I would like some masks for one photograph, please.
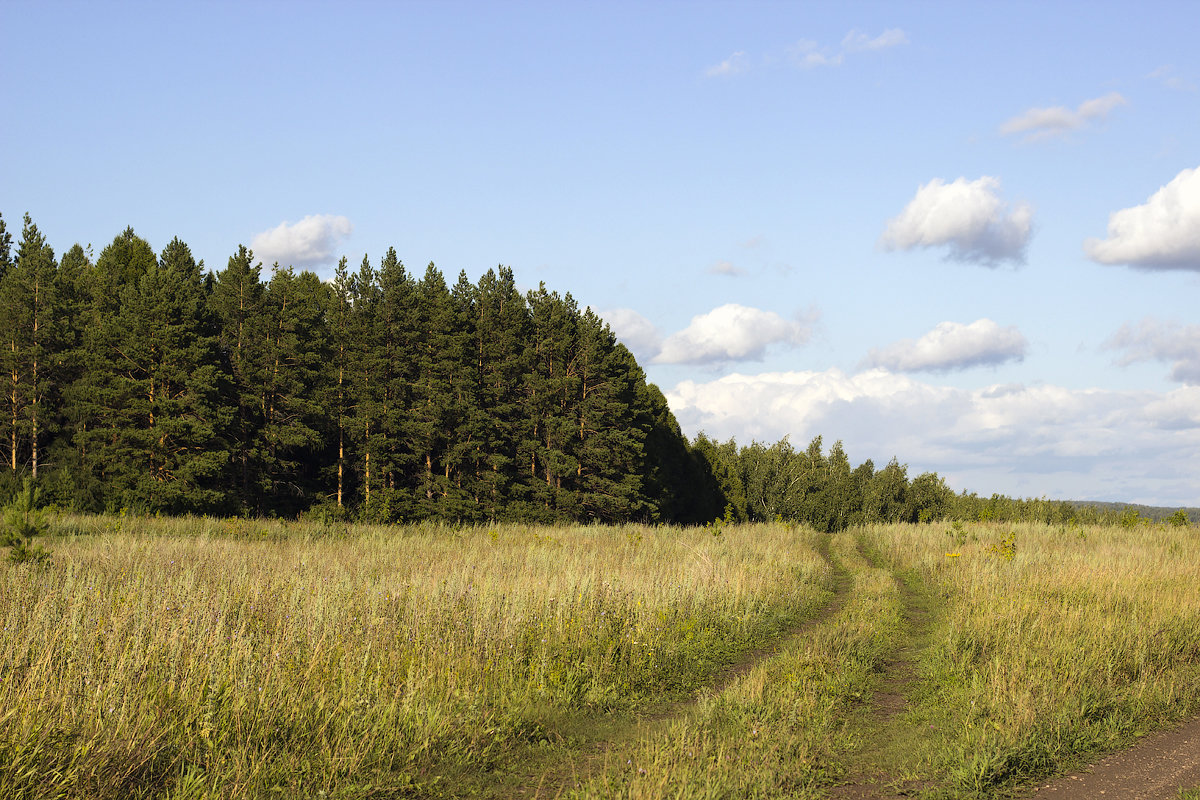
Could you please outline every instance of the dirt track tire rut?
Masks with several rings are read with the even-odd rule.
[[[912,684],[917,679],[915,664],[933,623],[933,614],[922,602],[918,592],[884,563],[882,558],[865,548],[861,538],[856,538],[858,554],[874,568],[888,572],[900,592],[903,637],[884,664],[880,686],[865,703],[871,710],[871,733],[865,737],[863,747],[856,760],[857,767],[838,785],[829,790],[828,796],[845,800],[887,800],[909,796],[931,785],[923,781],[897,779],[877,764],[877,755],[895,734],[896,719],[908,708],[908,695]]]
[[[672,721],[691,713],[705,697],[719,694],[763,662],[777,654],[786,644],[805,635],[834,617],[847,602],[852,580],[847,570],[831,556],[831,536],[824,535],[816,549],[830,571],[833,596],[815,612],[776,636],[770,642],[745,652],[739,658],[716,673],[712,680],[684,700],[662,704],[629,724],[589,743],[585,752],[541,772],[540,776],[532,776],[524,795],[540,800],[559,797],[607,767],[617,748],[637,742],[640,738],[656,728],[665,728]]]

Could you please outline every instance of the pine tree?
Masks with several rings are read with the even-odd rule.
[[[124,394],[128,387],[119,378],[119,344],[124,334],[118,320],[123,295],[128,291],[136,291],[141,276],[158,262],[149,244],[128,228],[102,250],[93,268],[86,270],[81,282],[86,286],[86,301],[79,306],[81,328],[80,343],[73,365],[77,375],[66,389],[66,399],[73,428],[71,437],[78,473],[75,477],[77,500],[84,508],[119,508],[122,500],[106,493],[111,473],[123,469],[111,456],[112,448],[118,446],[120,426],[119,412],[127,407],[129,400]]]
[[[655,384],[647,384],[643,392],[644,398],[638,405],[644,408],[649,419],[645,444],[645,491],[648,501],[658,509],[659,520],[680,524],[701,524],[722,517],[724,509],[720,488],[706,461],[688,444],[660,389]]]
[[[142,275],[157,263],[157,257],[149,242],[136,235],[132,227],[128,227],[101,252],[97,260],[90,287],[92,297],[97,313],[104,314],[115,313],[125,288],[135,286]]]
[[[334,279],[325,295],[325,317],[330,343],[322,404],[325,412],[332,445],[335,451],[332,469],[333,498],[338,509],[344,509],[348,501],[349,461],[347,449],[350,445],[351,403],[351,350],[352,282],[346,258],[342,256],[335,270]]]
[[[263,461],[265,505],[275,512],[292,515],[311,505],[318,491],[320,472],[319,464],[327,413],[321,406],[322,372],[330,354],[324,314],[326,289],[314,273],[305,270],[297,276],[290,268],[280,269],[277,264],[265,295],[265,340],[263,344],[264,365],[259,413],[262,420],[255,449]]]
[[[454,398],[456,373],[463,367],[463,339],[453,299],[441,273],[430,262],[422,279],[416,283],[415,306],[417,317],[413,332],[413,375],[411,403],[411,444],[416,466],[415,497],[419,514],[426,517],[455,516],[461,501],[447,504],[453,488],[449,452],[459,424]]]
[[[481,400],[481,354],[477,347],[476,329],[478,321],[478,288],[469,281],[465,272],[460,271],[457,282],[451,291],[454,331],[451,347],[456,365],[451,381],[450,411],[453,434],[448,443],[444,458],[447,478],[444,514],[450,518],[468,521],[477,521],[483,518],[481,473],[483,456],[482,445],[486,437],[489,420]]]
[[[416,283],[408,273],[392,247],[381,260],[378,275],[379,289],[374,322],[377,348],[373,378],[374,400],[379,416],[376,424],[378,461],[375,466],[377,485],[374,500],[374,517],[384,521],[410,518],[419,514],[414,497],[421,481],[418,455],[414,389],[420,345],[418,332],[420,325]]]
[[[72,438],[76,419],[76,410],[71,401],[71,389],[80,379],[89,354],[84,348],[84,329],[90,317],[89,283],[93,267],[89,254],[80,244],[75,244],[62,255],[55,278],[56,312],[56,351],[53,358],[53,384],[47,394],[47,431],[52,436],[46,447],[46,463],[53,468],[42,484],[47,500],[62,507],[91,507],[95,505],[94,493],[82,491],[89,482]]]
[[[11,235],[7,230],[7,226],[3,218],[2,214],[0,214],[0,281],[12,266],[12,260],[11,247],[12,239]]]
[[[742,481],[738,447],[732,438],[722,444],[709,438],[701,431],[692,445],[692,450],[704,464],[705,471],[712,475],[719,489],[717,500],[722,509],[722,515],[727,515],[736,521],[745,521],[749,519],[747,511],[747,493]]]
[[[524,407],[524,382],[529,370],[529,314],[524,299],[517,290],[511,269],[501,266],[498,271],[490,270],[479,280],[475,307],[476,315],[471,345],[473,358],[479,372],[480,402],[484,422],[480,427],[478,482],[483,515],[490,519],[517,515],[528,508],[528,485],[519,481],[518,471],[529,466],[519,456],[532,448],[531,433]]]
[[[387,362],[388,352],[380,322],[381,291],[377,273],[366,255],[351,282],[351,301],[349,366],[352,407],[351,438],[355,454],[354,475],[358,491],[360,515],[379,521],[389,521],[390,511],[381,500],[381,458],[386,442],[383,427],[386,388],[390,380],[390,367]]]
[[[547,521],[576,518],[580,512],[579,499],[573,489],[582,479],[582,465],[577,455],[585,445],[579,404],[581,391],[578,370],[578,309],[569,294],[565,299],[547,291],[543,283],[536,292],[529,292],[526,298],[531,322],[531,367],[525,381],[527,424],[529,432],[520,462],[529,464],[529,473],[522,478],[528,485],[531,511]]]
[[[8,452],[7,465],[12,473],[27,467],[33,480],[37,480],[42,454],[41,447],[46,425],[46,399],[55,389],[53,356],[57,352],[59,335],[56,305],[55,277],[58,266],[53,251],[27,213],[15,260],[0,281],[0,361],[3,367],[4,422]]]
[[[233,413],[229,434],[231,477],[236,487],[237,505],[245,512],[260,512],[264,491],[261,454],[257,448],[262,420],[261,388],[264,375],[265,317],[264,288],[260,280],[261,265],[254,262],[252,251],[240,244],[237,254],[229,258],[226,269],[217,274],[210,301],[220,325],[220,347],[230,379],[226,403]]]
[[[126,506],[170,513],[207,512],[221,508],[226,497],[219,481],[228,458],[221,434],[228,424],[231,412],[220,402],[229,378],[221,369],[216,320],[209,308],[203,286],[202,267],[195,262],[187,245],[177,238],[167,245],[158,262],[142,273],[135,286],[127,286],[122,294],[111,366],[121,404],[109,410],[116,422],[113,439],[101,447],[109,464],[107,492],[114,501]]]

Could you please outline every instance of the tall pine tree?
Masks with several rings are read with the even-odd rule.
[[[338,510],[346,509],[348,501],[348,483],[350,479],[349,456],[352,403],[351,399],[352,357],[352,299],[353,283],[346,258],[342,257],[335,269],[334,278],[325,295],[325,317],[329,339],[329,358],[326,362],[326,372],[322,385],[324,389],[321,404],[325,412],[329,435],[334,452],[331,469],[332,487],[331,495]]]
[[[454,489],[450,448],[460,422],[455,401],[456,374],[463,368],[465,338],[461,336],[454,301],[441,273],[431,262],[415,288],[416,324],[412,333],[413,369],[411,403],[411,442],[415,458],[415,476],[414,489],[417,513],[422,517],[453,516],[460,510],[459,500],[450,499]]]
[[[528,501],[528,484],[519,480],[520,474],[528,474],[529,464],[520,456],[534,448],[524,406],[524,383],[530,368],[530,322],[524,298],[517,290],[511,269],[501,266],[498,271],[490,270],[480,278],[477,290],[471,345],[472,363],[478,374],[481,414],[476,464],[479,498],[483,516],[490,518],[518,515]]]
[[[241,244],[237,253],[229,258],[226,269],[218,273],[211,297],[211,304],[220,324],[220,347],[230,378],[225,402],[233,415],[229,429],[230,461],[230,476],[236,489],[236,504],[244,512],[261,513],[264,485],[262,454],[258,448],[260,430],[263,423],[261,398],[266,327],[264,288],[260,280],[261,265],[254,262],[253,252]]]
[[[528,433],[521,454],[521,464],[529,463],[529,472],[521,477],[528,485],[531,504],[530,515],[537,514],[547,521],[576,518],[579,513],[579,498],[574,490],[582,474],[578,451],[582,445],[581,438],[575,435],[579,426],[580,377],[578,371],[578,333],[579,311],[570,295],[565,298],[547,291],[543,283],[537,291],[528,293],[526,300],[531,320],[530,367],[525,382]]]
[[[226,442],[221,438],[231,416],[221,397],[228,382],[219,358],[217,321],[209,308],[203,285],[202,270],[185,243],[176,238],[164,249],[157,263],[142,273],[136,284],[125,288],[116,322],[118,333],[110,361],[121,404],[111,410],[116,420],[115,437],[102,448],[109,463],[109,496],[120,505],[170,513],[220,511],[226,498],[221,479],[227,460]]]
[[[12,473],[27,468],[35,481],[38,476],[46,425],[46,400],[55,388],[54,360],[61,334],[56,316],[56,272],[58,267],[53,251],[27,213],[15,259],[0,280],[0,361],[3,367],[4,421],[8,450],[7,465]]]
[[[276,266],[265,296],[265,333],[260,412],[262,422],[256,448],[263,462],[265,506],[277,513],[293,515],[311,505],[319,493],[323,438],[328,412],[321,403],[325,365],[330,355],[325,316],[327,289],[313,272],[305,271],[297,275],[290,269]]]
[[[123,500],[107,492],[112,476],[122,470],[122,465],[112,460],[112,449],[120,445],[121,413],[128,407],[127,385],[119,379],[120,357],[118,348],[123,335],[119,320],[122,296],[128,291],[135,291],[142,275],[158,263],[150,244],[127,228],[102,250],[94,267],[87,270],[82,282],[86,287],[86,300],[80,305],[81,321],[80,344],[74,364],[76,376],[66,390],[72,425],[72,440],[78,473],[73,477],[80,506],[87,508],[120,508]]]
[[[646,438],[652,424],[652,411],[649,404],[644,374],[627,348],[616,340],[610,328],[589,309],[580,320],[579,364],[581,395],[578,414],[578,432],[579,490],[586,517],[607,521],[656,518],[658,507],[646,493],[645,477],[649,467],[645,446]]]

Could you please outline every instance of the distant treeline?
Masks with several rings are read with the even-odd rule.
[[[392,248],[376,263],[365,257],[355,270],[342,258],[331,281],[275,264],[267,277],[243,245],[215,275],[195,261],[187,245],[176,238],[158,254],[129,228],[95,257],[77,243],[58,258],[27,214],[17,248],[0,216],[0,500],[29,476],[49,503],[77,510],[272,516],[339,515],[380,522],[421,520],[656,521],[692,524],[726,520],[787,519],[830,530],[861,522],[970,518],[1067,520],[1084,512],[1062,503],[955,495],[934,472],[911,479],[895,459],[878,471],[870,460],[852,469],[839,441],[825,455],[820,437],[798,452],[786,440],[770,446],[684,438],[661,393],[597,314],[544,287],[521,294],[509,269],[490,270],[473,284],[461,273],[452,287],[431,263],[420,278],[408,272]]]
[[[823,531],[833,531],[861,523],[920,523],[947,520],[1008,522],[1029,521],[1057,524],[1119,524],[1129,527],[1167,519],[1176,524],[1188,522],[1188,510],[1152,508],[1112,503],[1076,503],[1038,498],[1016,499],[998,494],[983,498],[974,493],[954,493],[937,473],[927,472],[908,479],[906,466],[893,459],[880,470],[869,459],[853,469],[839,441],[824,455],[821,436],[815,437],[804,451],[796,450],[786,439],[770,446],[758,443],[740,447],[732,440],[718,444],[701,434],[691,446],[691,452],[703,460],[705,476],[711,474],[719,486],[707,495],[719,497],[726,503],[723,519],[735,521],[795,520]]]

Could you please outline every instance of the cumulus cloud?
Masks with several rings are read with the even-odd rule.
[[[1200,385],[1200,325],[1182,326],[1176,323],[1163,323],[1148,317],[1135,326],[1124,325],[1103,345],[1105,349],[1125,351],[1118,359],[1118,363],[1124,366],[1138,362],[1155,361],[1171,363],[1170,379],[1192,385]]]
[[[662,336],[656,326],[647,318],[635,310],[624,308],[618,308],[599,312],[599,316],[609,325],[616,336],[640,360],[647,360],[658,354],[662,344]]]
[[[910,465],[910,475],[932,469],[949,478],[954,488],[1022,495],[1164,503],[1192,503],[1200,490],[1200,387],[1185,386],[1167,393],[1066,388],[1057,386],[1012,384],[971,389],[940,386],[874,368],[851,376],[833,368],[823,372],[778,372],[755,375],[733,374],[708,382],[683,381],[665,393],[674,414],[689,436],[702,430],[716,439],[776,441],[787,435],[796,443],[822,434],[827,445],[840,438],[854,463],[870,458],[879,466],[893,455]]]
[[[718,77],[739,74],[746,71],[749,67],[749,63],[745,51],[736,51],[728,58],[706,69],[704,74],[708,77]]]
[[[306,268],[328,264],[333,261],[337,244],[352,233],[353,225],[345,216],[323,214],[307,216],[292,225],[285,221],[275,228],[254,235],[250,245],[259,260],[267,264],[277,262],[282,265]]]
[[[1095,121],[1103,120],[1115,109],[1128,103],[1120,93],[1113,92],[1103,96],[1085,101],[1074,109],[1059,106],[1040,108],[1032,108],[1002,124],[999,131],[1005,135],[1026,134],[1025,139],[1032,140],[1062,135],[1082,128]]]
[[[1084,244],[1085,253],[1095,261],[1107,264],[1123,264],[1147,270],[1170,270],[1174,269],[1200,271],[1200,167],[1184,170],[1150,197],[1146,203],[1114,212],[1110,215],[1106,239],[1088,239]]]
[[[1026,249],[1032,230],[1032,208],[1024,202],[1010,209],[999,196],[999,180],[990,176],[984,176],[974,181],[961,177],[950,183],[937,178],[919,187],[917,193],[900,214],[889,221],[879,243],[887,250],[900,250],[946,246],[948,259],[994,267],[1005,261],[1023,263]]]
[[[773,345],[799,346],[807,342],[811,335],[811,323],[805,320],[788,320],[775,313],[731,303],[719,307],[707,313],[693,317],[688,327],[667,337],[653,362],[664,364],[703,364],[742,360],[761,360],[767,348]]]
[[[1023,360],[1028,347],[1027,341],[1015,326],[1002,327],[990,319],[984,318],[968,324],[947,321],[940,323],[932,330],[917,340],[905,339],[883,348],[871,349],[865,364],[895,372],[911,372],[920,371],[943,372]]]

